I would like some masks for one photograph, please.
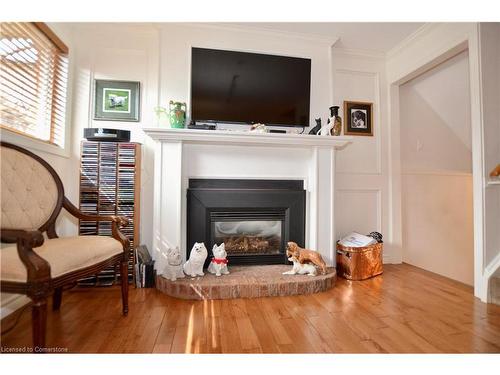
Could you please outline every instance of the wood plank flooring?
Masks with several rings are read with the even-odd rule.
[[[412,266],[404,265],[385,265],[385,274],[363,282],[352,282],[339,278],[335,287],[329,291],[312,295],[250,299],[199,301],[176,300],[153,289],[130,289],[130,311],[128,317],[121,317],[121,303],[119,288],[75,289],[64,293],[61,312],[49,312],[47,347],[66,347],[71,352],[80,353],[442,353],[477,352],[500,353],[500,306],[482,303],[473,296],[472,288]],[[5,347],[31,346],[30,309],[25,309],[15,329],[2,336],[1,345]]]

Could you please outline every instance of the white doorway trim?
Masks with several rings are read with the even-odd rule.
[[[463,51],[468,49],[469,67],[471,123],[474,221],[474,295],[487,303],[488,284],[484,280],[483,274],[485,266],[484,261],[484,183],[483,142],[481,71],[479,32],[479,23],[449,23],[425,25],[396,48],[388,54],[387,68],[390,136],[389,162],[390,219],[392,231],[391,237],[396,247],[402,250],[401,196],[400,132],[399,95],[399,86]],[[400,257],[402,260],[402,251],[400,251]]]

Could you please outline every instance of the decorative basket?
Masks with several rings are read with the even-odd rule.
[[[338,275],[350,280],[364,280],[379,275],[383,273],[382,255],[383,251],[383,243],[379,243],[364,247],[347,247],[337,243],[337,269]]]

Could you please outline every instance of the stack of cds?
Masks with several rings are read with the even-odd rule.
[[[99,162],[98,157],[98,143],[84,142],[82,145],[80,182],[80,209],[83,213],[94,214],[98,212],[98,185],[98,166]],[[80,221],[80,235],[97,235],[97,223],[94,221]]]
[[[130,240],[131,250],[137,245],[136,232],[136,223],[138,219],[138,201],[139,197],[140,145],[135,143],[95,142],[83,141],[81,149],[80,202],[80,209],[85,213],[103,215],[118,215],[128,217],[129,225],[121,229],[122,233]],[[105,221],[98,222],[80,220],[79,235],[99,235],[112,236],[111,222]],[[79,281],[79,285],[112,285],[117,279],[117,270],[110,268],[93,277]],[[131,257],[129,264],[129,281],[133,281],[134,273],[134,252],[130,251]]]

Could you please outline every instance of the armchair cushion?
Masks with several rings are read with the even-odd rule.
[[[121,243],[113,238],[102,236],[77,236],[61,238],[46,239],[42,246],[33,249],[37,254],[43,258],[50,264],[51,270],[51,277],[55,278],[70,272],[78,270],[101,262],[123,252],[123,248]],[[26,268],[18,256],[17,245],[14,244],[0,249],[1,277],[2,281],[27,282],[27,273]]]

